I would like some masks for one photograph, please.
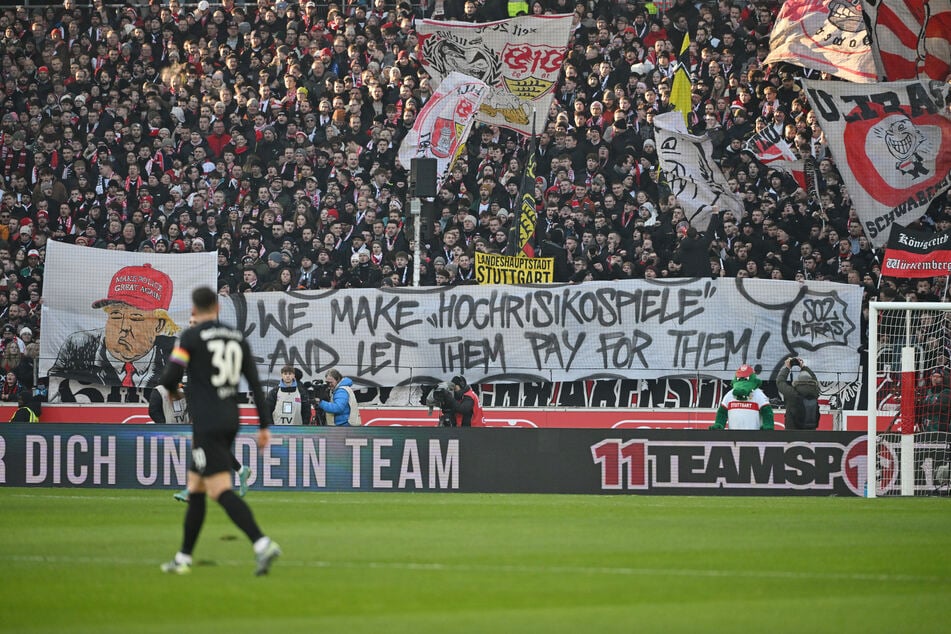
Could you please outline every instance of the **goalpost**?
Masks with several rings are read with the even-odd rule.
[[[869,302],[869,321],[867,392],[868,436],[867,467],[867,496],[949,495],[951,460],[949,427],[951,417],[951,304],[932,302]]]

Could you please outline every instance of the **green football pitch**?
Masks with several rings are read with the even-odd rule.
[[[255,577],[250,545],[215,504],[210,504],[190,576],[162,575],[158,566],[177,550],[185,506],[172,500],[170,491],[101,491],[58,489],[0,489],[0,632],[198,632],[204,634],[319,632],[652,632],[951,632],[951,499],[893,499],[483,495],[461,494],[352,494],[251,492],[247,498],[263,527],[285,550],[267,577]]]

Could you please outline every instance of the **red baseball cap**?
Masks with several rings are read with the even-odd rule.
[[[112,278],[107,297],[93,303],[91,307],[95,309],[115,303],[124,303],[142,310],[154,310],[159,309],[168,310],[173,290],[173,285],[170,277],[163,272],[153,269],[149,263],[141,266],[129,266],[118,270]]]
[[[754,372],[754,368],[747,364],[742,364],[737,370],[735,374],[736,378],[747,378],[751,376]]]

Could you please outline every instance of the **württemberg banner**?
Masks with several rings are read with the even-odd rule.
[[[843,82],[803,80],[809,100],[818,119],[867,236],[875,247],[884,246],[893,223],[905,227],[924,213],[933,199],[951,187],[951,124],[945,105],[949,87],[947,83],[932,81],[907,81],[860,85]]]
[[[881,274],[887,276],[910,278],[946,276],[951,272],[951,232],[942,232],[938,233],[918,231],[893,225],[885,251]]]

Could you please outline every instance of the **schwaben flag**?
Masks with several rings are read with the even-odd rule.
[[[509,256],[485,253],[477,251],[475,255],[475,278],[479,284],[526,284],[553,283],[554,258],[546,257],[539,257],[533,258],[521,256]]]
[[[886,80],[925,79],[946,80],[951,72],[951,0],[862,0],[862,5],[872,29],[872,48],[878,59],[881,73]]]
[[[876,248],[884,246],[892,223],[906,226],[921,216],[933,199],[951,187],[951,123],[944,106],[949,88],[948,84],[934,81],[908,81],[861,85],[851,83],[804,80],[809,101],[817,116],[866,234]]]
[[[494,22],[472,24],[463,22],[424,20],[417,22],[419,41],[419,61],[436,82],[442,82],[453,70],[480,79],[489,86],[489,92],[476,116],[478,121],[510,128],[527,136],[532,133],[532,112],[548,113],[567,50],[573,14],[525,16]]]
[[[437,160],[437,187],[441,186],[444,176],[468,135],[475,121],[475,115],[488,92],[488,87],[480,80],[453,72],[445,79],[420,111],[413,127],[404,138],[399,150],[399,159],[402,165],[409,166],[413,158],[432,158]]]
[[[893,225],[889,237],[885,251],[881,274],[885,276],[908,278],[947,276],[951,271],[951,232],[942,232],[938,233],[919,231]]]
[[[785,62],[827,73],[854,82],[875,82],[878,77],[861,9],[857,5],[857,1],[799,0],[787,0],[782,6],[770,35],[770,52],[763,63],[770,64]]]

